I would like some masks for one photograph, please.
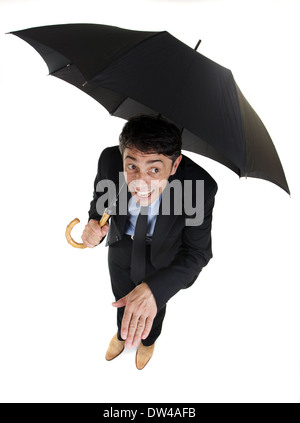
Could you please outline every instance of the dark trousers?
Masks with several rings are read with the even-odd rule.
[[[130,237],[124,235],[121,240],[109,246],[108,257],[108,262],[112,288],[113,293],[116,301],[122,298],[128,294],[137,286],[131,279],[130,275],[132,246],[133,242]],[[153,326],[149,335],[146,339],[142,341],[143,345],[148,346],[152,345],[160,335],[162,328],[162,326],[166,311],[166,306],[165,306],[159,310],[153,322]],[[117,308],[117,315],[118,337],[119,340],[123,340],[121,336],[121,328],[125,307]],[[150,259],[150,253],[151,245],[146,245],[146,272],[145,276],[154,271],[155,269],[152,265]]]

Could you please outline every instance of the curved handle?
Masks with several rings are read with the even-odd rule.
[[[70,222],[66,229],[65,235],[67,240],[69,244],[75,248],[84,249],[87,247],[82,243],[78,243],[72,238],[71,233],[71,232],[73,228],[76,224],[80,223],[80,219],[76,218],[74,220]],[[99,226],[101,227],[105,225],[110,216],[110,215],[104,212],[104,213],[100,221],[99,222]]]

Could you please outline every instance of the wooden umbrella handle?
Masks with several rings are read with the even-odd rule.
[[[65,235],[67,240],[69,244],[75,248],[84,249],[87,247],[82,243],[78,243],[72,238],[71,233],[71,232],[73,228],[76,224],[80,223],[80,219],[76,218],[74,220],[70,222],[66,229]],[[99,226],[102,227],[105,225],[110,216],[109,214],[105,213],[104,213],[100,221],[99,222]]]

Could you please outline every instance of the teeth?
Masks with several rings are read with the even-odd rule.
[[[146,197],[150,196],[150,195],[152,191],[147,191],[149,192],[136,192],[137,195],[141,197]]]

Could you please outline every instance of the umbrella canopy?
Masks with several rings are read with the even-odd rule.
[[[39,52],[47,64],[50,74],[70,83],[100,102],[112,115],[127,119],[138,114],[159,114],[176,124],[182,131],[183,149],[201,154],[225,165],[240,176],[261,178],[274,183],[289,193],[289,189],[281,163],[273,143],[263,123],[243,95],[236,83],[230,70],[214,62],[186,45],[165,31],[159,32],[134,31],[106,25],[88,24],[66,24],[32,28],[11,33],[26,41]]]

